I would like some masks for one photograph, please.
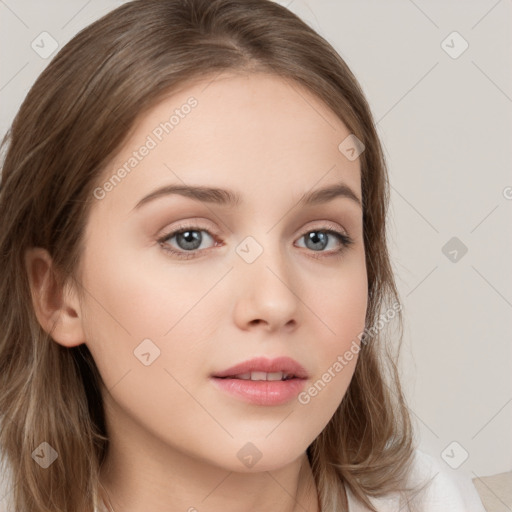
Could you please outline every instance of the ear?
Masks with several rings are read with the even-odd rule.
[[[66,347],[76,346],[86,342],[82,326],[80,306],[75,288],[67,284],[63,286],[58,284],[52,264],[52,259],[47,250],[37,247],[28,249],[25,253],[25,265],[30,286],[35,314],[42,328],[58,343]]]

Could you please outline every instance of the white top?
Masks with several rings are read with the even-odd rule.
[[[413,466],[409,478],[409,483],[413,485],[434,476],[431,484],[415,498],[414,503],[420,512],[486,512],[470,477],[465,475],[461,472],[453,470],[443,462],[439,462],[431,456],[416,448]],[[368,498],[379,512],[395,512],[399,510],[406,512],[408,508],[401,504],[397,495],[394,494],[384,498]],[[6,475],[4,471],[0,471],[0,512],[11,512],[9,500],[11,487],[5,482]],[[349,503],[349,512],[368,512],[368,507],[358,504],[348,488],[347,495]],[[107,509],[101,504],[94,512],[103,512]]]
[[[413,466],[409,478],[409,484],[424,482],[433,476],[432,482],[411,501],[419,512],[486,512],[478,493],[470,477],[454,470],[443,462],[438,462],[435,458],[416,448]],[[379,512],[396,512],[400,510],[404,512],[408,510],[405,503],[400,503],[397,493],[384,498],[368,498]],[[346,490],[349,503],[349,512],[368,512],[368,507],[359,504],[349,489]]]

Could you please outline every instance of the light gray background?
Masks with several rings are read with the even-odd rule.
[[[335,47],[358,78],[369,100],[386,153],[391,178],[390,247],[404,310],[405,321],[404,348],[401,364],[406,394],[423,449],[447,464],[457,466],[467,453],[469,458],[454,471],[474,478],[512,470],[512,445],[511,310],[512,306],[510,225],[512,205],[511,146],[512,116],[512,1],[485,0],[468,2],[415,0],[369,1],[288,0],[279,2],[303,18]],[[91,0],[33,1],[0,0],[0,77],[1,133],[2,137],[31,85],[49,61],[32,50],[31,43],[45,30],[62,46],[84,26],[124,2]],[[467,50],[454,59],[440,45],[455,30],[470,44]],[[469,250],[454,263],[441,250],[454,236]],[[449,37],[446,43],[455,51],[461,48],[461,41]]]

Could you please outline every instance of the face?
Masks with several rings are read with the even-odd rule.
[[[226,74],[198,82],[170,95],[139,120],[135,131],[103,175],[87,225],[80,280],[87,291],[81,312],[85,341],[96,362],[108,392],[104,392],[107,422],[111,432],[121,432],[132,446],[143,446],[158,460],[177,453],[237,472],[275,469],[297,459],[323,430],[347,391],[357,360],[358,335],[363,331],[367,304],[367,280],[360,203],[343,193],[307,203],[301,201],[305,195],[326,187],[343,185],[361,200],[360,159],[348,159],[337,147],[351,132],[321,101],[299,85],[267,74]],[[257,358],[271,359],[288,356],[306,370],[305,378],[269,383],[211,377],[237,364]],[[163,193],[147,199],[155,190],[168,186],[201,187],[229,190],[239,201],[223,201],[228,194]],[[278,367],[266,367],[272,378],[279,378]]]

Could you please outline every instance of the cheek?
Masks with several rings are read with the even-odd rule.
[[[321,353],[333,355],[343,349],[350,344],[351,340],[364,330],[368,298],[368,282],[363,248],[359,248],[346,257],[337,270],[330,270],[318,279],[308,279],[304,296],[307,300],[318,321],[316,327],[322,341]]]
[[[309,387],[298,397],[298,401],[311,417],[315,417],[320,425],[325,426],[342,400],[351,381],[360,351],[360,339],[364,330],[368,301],[368,283],[363,251],[349,260],[341,272],[325,282],[323,288],[312,288],[307,294],[310,299],[311,309],[315,312],[317,317],[313,326],[315,345],[309,348],[318,371],[312,379]]]
[[[219,289],[226,289],[221,280],[227,271],[223,266],[210,267],[208,272],[193,270],[191,266],[169,264],[157,248],[150,251],[148,259],[142,262],[136,254],[129,251],[116,250],[119,244],[90,246],[84,261],[84,285],[89,293],[84,313],[86,338],[107,386],[116,382],[130,370],[146,369],[140,355],[151,353],[143,359],[154,361],[151,365],[168,368],[171,372],[178,367],[185,372],[192,362],[196,353],[200,354],[219,321],[221,309],[227,300],[219,300]],[[228,282],[231,276],[225,275]]]
[[[160,256],[158,263],[143,265],[127,257],[110,259],[114,264],[100,264],[101,252],[91,252],[83,274],[88,278],[84,283],[90,293],[85,310],[87,321],[85,327],[87,343],[107,389],[113,398],[116,410],[131,417],[157,436],[184,447],[193,438],[200,437],[197,418],[202,418],[204,411],[194,399],[198,385],[204,385],[208,366],[204,358],[221,317],[220,310],[229,298],[226,284],[231,277],[227,274],[224,282],[218,282],[226,272],[224,268],[210,269],[209,273],[199,273],[183,267],[166,265]]]

